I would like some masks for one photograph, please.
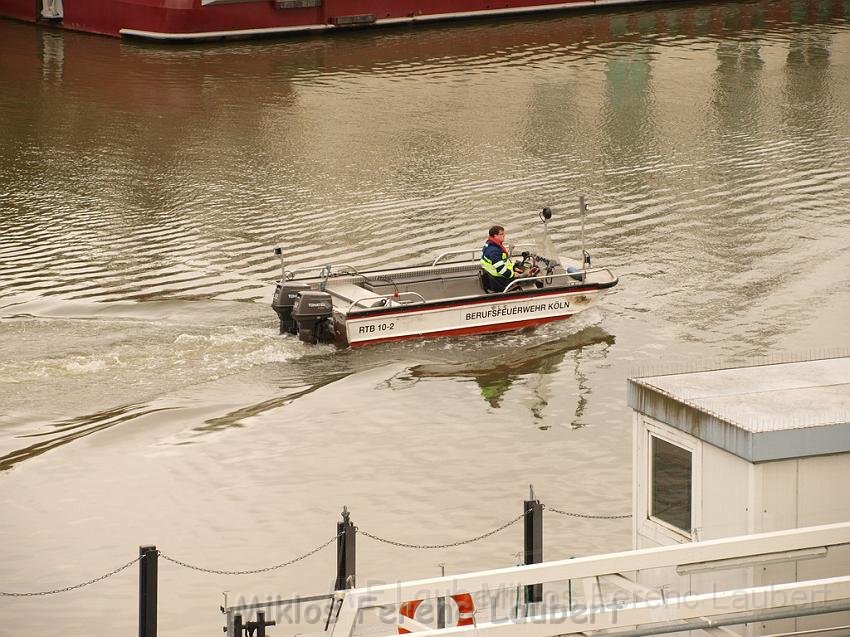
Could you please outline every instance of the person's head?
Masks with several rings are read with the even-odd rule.
[[[499,241],[503,241],[505,234],[505,230],[503,226],[497,225],[493,225],[488,231],[490,239],[491,237]]]

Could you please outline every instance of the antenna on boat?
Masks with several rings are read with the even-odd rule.
[[[582,255],[586,254],[585,253],[585,216],[587,208],[584,196],[583,195],[579,197],[579,202],[581,225],[581,245]]]
[[[583,194],[579,199],[580,214],[581,220],[581,239],[582,261],[582,269],[585,270],[590,266],[591,259],[589,254],[585,248],[585,219],[587,211],[587,206]]]

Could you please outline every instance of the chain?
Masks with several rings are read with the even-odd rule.
[[[168,556],[160,551],[159,554],[162,558],[178,565],[192,570],[219,575],[241,575],[262,573],[267,572],[285,567],[305,559],[313,555],[326,547],[343,535],[342,533],[335,535],[323,544],[300,556],[283,563],[263,568],[239,571],[210,569],[189,564]]]
[[[263,568],[239,571],[210,569],[186,563],[157,550],[158,555],[164,559],[180,566],[196,571],[220,575],[239,575],[263,573],[283,568],[303,560],[317,553],[328,546],[344,534],[344,532],[335,535],[327,541],[308,552],[300,556],[279,564]],[[439,549],[450,548],[470,544],[494,535],[506,529],[525,517],[526,511],[502,525],[485,533],[468,539],[450,543],[440,544],[412,544],[386,539],[357,528],[357,532],[376,541],[403,548],[422,549]],[[142,559],[145,555],[140,555],[127,563],[94,579],[68,587],[46,591],[30,592],[6,592],[0,591],[0,597],[22,597],[50,595],[70,591],[88,586],[108,578],[128,568]],[[592,519],[623,519],[632,518],[631,514],[619,515],[598,515],[569,512],[552,507],[544,507],[555,513],[569,517]]]
[[[44,596],[65,592],[91,585],[114,575],[130,567],[144,557],[144,555],[140,555],[129,562],[97,578],[75,585],[63,588],[45,591],[33,592],[4,592],[0,591],[0,596],[17,597]]]
[[[632,514],[616,515],[599,515],[568,512],[551,507],[545,507],[549,510],[553,512],[564,516],[589,519],[624,519],[631,518]]]
[[[475,537],[469,539],[451,543],[430,545],[421,545],[405,543],[386,539],[358,529],[358,533],[361,533],[367,537],[380,542],[404,548],[425,549],[435,549],[455,547],[475,542],[491,536],[509,527],[517,522],[524,517],[527,513],[522,513],[508,522],[490,531]]]

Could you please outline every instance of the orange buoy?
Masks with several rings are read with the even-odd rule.
[[[475,609],[473,597],[468,593],[459,593],[450,597],[457,603],[458,611],[458,617],[457,626],[463,626],[472,625],[474,622]],[[402,602],[399,609],[399,614],[410,619],[414,619],[416,611],[423,601],[420,599]],[[398,629],[398,634],[406,634],[412,632],[399,624]]]

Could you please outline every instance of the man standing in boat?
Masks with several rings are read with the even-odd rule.
[[[492,292],[503,292],[511,281],[524,275],[523,270],[514,264],[513,260],[508,257],[508,250],[504,247],[505,235],[505,228],[499,225],[494,225],[489,230],[489,237],[483,249],[481,260],[481,267],[483,271],[483,281],[485,289]]]

